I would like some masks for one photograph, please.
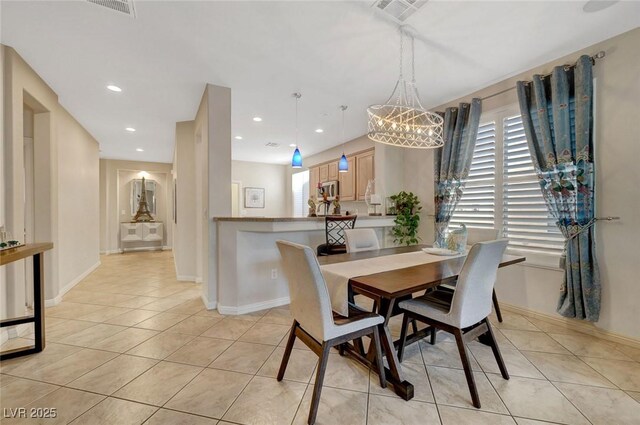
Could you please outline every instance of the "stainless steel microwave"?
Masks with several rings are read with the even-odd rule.
[[[325,192],[327,195],[327,200],[331,201],[334,200],[337,195],[339,195],[339,181],[327,181],[318,185],[317,192],[317,200],[323,200]]]

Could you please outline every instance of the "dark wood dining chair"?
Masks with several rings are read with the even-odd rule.
[[[466,259],[458,278],[457,284],[453,292],[440,289],[427,293],[421,297],[401,302],[399,306],[404,312],[402,327],[397,357],[402,361],[407,335],[409,320],[417,320],[436,328],[454,334],[474,407],[480,408],[481,404],[467,353],[466,343],[484,334],[490,345],[504,379],[510,378],[493,333],[488,317],[491,312],[493,286],[495,282],[498,268],[508,242],[505,238],[497,241],[482,242],[473,245]]]
[[[338,347],[347,342],[367,336],[371,336],[377,353],[376,359],[381,387],[386,388],[386,382],[381,347],[380,328],[385,320],[380,315],[362,310],[350,304],[348,318],[333,314],[328,290],[315,254],[310,247],[284,241],[276,241],[281,255],[290,293],[290,310],[294,320],[289,335],[277,378],[278,382],[283,379],[296,337],[310,348],[320,359],[318,365],[308,420],[308,425],[313,425],[316,419],[323,382],[331,348]],[[394,348],[387,340],[383,339],[387,353]]]
[[[346,244],[346,240],[344,232],[345,230],[354,228],[357,216],[327,216],[325,219],[325,243],[318,246],[317,249],[317,255],[329,255],[342,254],[347,252]]]

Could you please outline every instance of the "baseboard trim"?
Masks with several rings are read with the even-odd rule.
[[[62,301],[62,297],[75,286],[101,265],[101,261],[97,261],[97,262],[84,272],[69,283],[63,287],[61,289],[56,297],[52,299],[45,300],[45,307],[50,307],[54,306],[58,304]]]
[[[122,252],[120,249],[115,249],[117,250],[110,250],[100,251],[101,256],[102,255],[106,255],[119,254]]]
[[[207,310],[212,310],[216,309],[217,305],[217,301],[209,301],[205,294],[203,293],[202,292],[201,298]]]
[[[501,309],[529,317],[545,321],[555,325],[566,329],[591,335],[602,339],[620,344],[629,346],[640,349],[640,340],[617,333],[599,328],[590,322],[580,321],[560,316],[556,316],[527,309],[500,301],[500,305]]]
[[[290,303],[290,297],[283,297],[277,299],[235,307],[233,306],[225,306],[218,304],[218,312],[223,315],[238,315],[250,313],[267,309],[281,306],[286,305]]]
[[[185,281],[196,282],[197,280],[196,276],[182,275],[177,275],[176,277],[178,281]]]
[[[161,246],[155,246],[151,247],[139,247],[127,248],[123,248],[117,251],[119,253],[132,252],[153,251],[160,251],[169,250],[172,248],[164,249],[167,247]]]

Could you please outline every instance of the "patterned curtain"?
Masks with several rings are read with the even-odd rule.
[[[436,237],[435,246],[446,247],[445,237],[448,224],[462,194],[473,156],[482,108],[482,103],[480,99],[474,98],[470,104],[462,103],[457,107],[447,108],[444,114],[444,146],[435,152],[435,215]]]
[[[564,268],[565,274],[557,310],[560,314],[567,317],[597,321],[599,317],[601,290],[599,271],[595,255],[594,216],[593,106],[593,92],[592,59],[583,55],[574,67],[556,67],[549,78],[534,74],[533,82],[518,82],[517,87],[519,102],[528,144],[544,198],[548,209],[565,238]]]

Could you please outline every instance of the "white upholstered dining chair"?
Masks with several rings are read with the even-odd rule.
[[[276,241],[281,255],[290,293],[290,310],[294,320],[291,329],[277,378],[278,382],[283,379],[289,359],[296,337],[308,346],[314,353],[320,357],[308,420],[309,425],[315,424],[324,376],[331,348],[367,335],[371,336],[375,345],[377,365],[381,387],[386,387],[379,329],[384,320],[382,316],[361,310],[354,305],[349,305],[349,317],[338,316],[333,314],[329,293],[314,251],[309,247],[285,241]]]
[[[468,357],[465,341],[473,340],[481,335],[486,335],[504,379],[510,379],[502,358],[490,324],[487,318],[491,311],[492,295],[498,268],[508,242],[505,238],[496,241],[482,242],[473,245],[466,259],[458,278],[454,292],[438,288],[421,297],[401,302],[398,306],[404,311],[404,315],[398,353],[398,358],[402,359],[406,340],[408,323],[411,319],[420,321],[453,334],[455,338],[474,406],[479,409],[481,405]]]
[[[345,230],[344,233],[346,241],[346,248],[348,253],[352,253],[364,251],[376,250],[380,249],[378,238],[375,230],[370,228],[362,228],[358,229],[353,229]]]

